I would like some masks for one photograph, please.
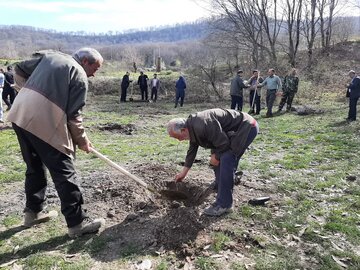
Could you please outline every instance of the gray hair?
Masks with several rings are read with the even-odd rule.
[[[99,52],[96,49],[84,47],[76,51],[73,55],[74,58],[80,62],[82,62],[83,59],[87,59],[89,63],[89,64],[93,64],[97,62],[103,62],[103,58]]]
[[[175,118],[171,120],[170,120],[167,125],[167,129],[168,133],[173,132],[177,134],[180,134],[182,129],[186,127],[186,119],[182,118]]]

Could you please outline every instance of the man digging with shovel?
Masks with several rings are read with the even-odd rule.
[[[103,59],[99,52],[91,48],[81,48],[73,56],[49,51],[35,54],[35,58],[18,63],[15,68],[16,73],[15,80],[21,89],[10,111],[7,119],[13,123],[13,128],[18,138],[23,158],[26,164],[25,190],[26,200],[24,226],[29,227],[48,220],[57,215],[56,211],[45,212],[47,180],[45,166],[49,171],[61,202],[61,210],[65,218],[68,228],[69,237],[76,237],[84,234],[97,232],[104,223],[104,219],[96,219],[92,220],[87,217],[82,209],[83,200],[81,191],[76,183],[76,175],[73,160],[76,145],[83,151],[90,152],[92,146],[84,130],[82,123],[81,110],[84,105],[88,87],[88,77],[93,76],[103,63]]]
[[[187,119],[179,118],[172,119],[167,125],[167,129],[170,136],[181,141],[184,140],[189,140],[189,147],[185,161],[185,164],[182,171],[175,176],[175,181],[181,181],[185,178],[195,159],[199,145],[200,146],[211,149],[211,155],[210,164],[214,166],[215,180],[215,186],[217,190],[217,195],[215,203],[204,211],[204,215],[215,216],[219,216],[231,211],[233,201],[232,194],[234,184],[235,172],[237,169],[239,161],[247,148],[252,142],[258,133],[259,129],[256,121],[253,117],[246,113],[227,109],[210,109],[190,115]]]

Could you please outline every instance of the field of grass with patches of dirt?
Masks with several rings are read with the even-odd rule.
[[[195,269],[203,270],[218,269],[360,269],[360,165],[359,122],[345,123],[347,106],[342,103],[317,104],[325,113],[305,116],[300,116],[294,113],[284,113],[272,118],[257,117],[260,127],[260,133],[241,160],[239,168],[243,173],[240,183],[234,187],[234,212],[223,217],[211,218],[200,214],[214,199],[215,194],[207,192],[207,187],[213,180],[213,174],[208,164],[209,150],[200,150],[197,159],[186,180],[179,188],[189,193],[189,198],[184,201],[168,201],[154,195],[110,167],[94,156],[78,151],[76,165],[79,175],[79,181],[84,191],[85,207],[90,215],[103,217],[107,220],[106,228],[96,235],[89,235],[73,240],[68,237],[64,219],[61,215],[53,221],[27,229],[22,228],[22,209],[24,205],[23,178],[25,168],[14,133],[9,124],[0,127],[0,264],[2,269]],[[119,104],[117,96],[91,96],[84,112],[84,119],[88,135],[96,149],[146,182],[157,189],[165,188],[181,168],[187,149],[187,142],[179,142],[167,136],[165,125],[173,117],[185,117],[193,112],[214,107],[229,107],[226,103],[187,104],[182,108],[173,109],[173,104],[162,100],[156,103],[130,102]],[[60,211],[59,200],[53,185],[49,178],[48,208]],[[247,203],[250,199],[269,195],[270,201],[264,206],[253,206]],[[146,264],[151,264],[151,268],[145,268]]]

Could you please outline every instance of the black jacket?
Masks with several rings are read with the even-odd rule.
[[[130,76],[125,74],[122,79],[121,86],[122,89],[127,89],[130,83],[129,77]]]
[[[253,123],[256,122],[255,119],[246,113],[235,111],[237,110],[221,109],[210,109],[193,114],[189,116],[186,122],[186,126],[189,132],[189,147],[185,161],[185,167],[191,167],[195,159],[197,152],[199,146],[210,149],[211,149],[212,154],[213,152],[218,160],[225,151],[232,150],[237,156],[241,156],[245,150],[244,147],[249,133]]]
[[[349,97],[352,98],[356,98],[360,97],[360,78],[358,77],[354,77],[348,88],[350,90],[350,94]]]

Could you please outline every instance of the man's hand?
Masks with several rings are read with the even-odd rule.
[[[90,141],[88,139],[85,144],[80,146],[79,144],[78,148],[86,152],[87,153],[89,153],[91,151],[92,145]]]
[[[180,182],[185,178],[187,174],[190,169],[191,168],[184,167],[182,171],[175,176],[175,180],[176,182]]]
[[[216,158],[215,154],[212,154],[210,158],[210,161],[209,161],[211,165],[216,167],[217,166],[219,165],[220,161],[217,159]]]

